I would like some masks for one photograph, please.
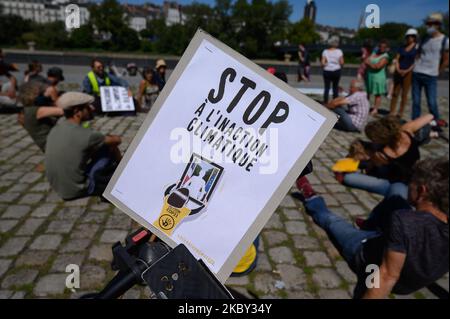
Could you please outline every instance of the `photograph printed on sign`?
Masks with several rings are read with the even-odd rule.
[[[206,206],[221,176],[223,171],[222,167],[203,158],[197,154],[193,154],[181,177],[180,181],[171,185],[165,190],[163,207],[158,218],[152,224],[165,233],[170,236],[177,227],[188,217],[193,216],[205,211]]]

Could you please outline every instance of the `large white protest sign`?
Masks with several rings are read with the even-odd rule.
[[[197,258],[201,258],[222,283],[226,280],[242,256],[257,236],[301,172],[330,131],[336,121],[335,115],[220,42],[202,31],[198,31],[177,66],[116,171],[104,194],[106,198],[173,247],[183,243]]]
[[[129,96],[128,91],[126,88],[118,86],[103,86],[100,88],[101,106],[103,112],[111,112],[130,111],[134,111],[135,109],[133,98]]]

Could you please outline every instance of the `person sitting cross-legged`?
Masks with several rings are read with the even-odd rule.
[[[307,212],[318,226],[324,229],[332,242],[359,279],[354,291],[354,298],[386,298],[391,292],[397,294],[410,294],[435,282],[449,271],[449,239],[448,235],[449,191],[449,162],[448,158],[419,161],[414,168],[409,186],[408,202],[399,196],[387,197],[374,209],[365,223],[363,229],[357,229],[343,218],[331,212],[322,198],[316,194],[305,176],[297,184],[303,196],[302,200]],[[378,270],[379,285],[368,285],[374,275],[372,268]]]
[[[338,121],[335,126],[335,129],[350,132],[358,132],[363,131],[368,119],[370,106],[367,98],[367,94],[363,91],[364,85],[362,80],[355,79],[351,81],[350,90],[350,95],[346,97],[338,97],[328,102],[325,106],[340,116]],[[346,105],[348,108],[344,109]]]
[[[94,98],[87,94],[76,92],[68,92],[59,97],[56,105],[63,109],[65,118],[61,118],[48,134],[45,153],[46,174],[50,184],[59,196],[65,200],[69,200],[87,196],[101,196],[121,158],[121,154],[118,145],[122,142],[119,136],[105,135],[90,128],[83,127],[83,123],[92,119],[94,109],[92,105]]]

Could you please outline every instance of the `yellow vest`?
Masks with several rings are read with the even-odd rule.
[[[100,94],[100,91],[99,84],[96,77],[95,73],[92,71],[90,71],[87,76],[90,82],[92,88],[93,94],[98,95]],[[111,82],[108,76],[105,75],[105,82],[106,86],[110,86],[111,84]]]

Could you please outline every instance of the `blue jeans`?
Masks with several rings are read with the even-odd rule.
[[[329,211],[323,198],[319,196],[315,196],[305,201],[305,207],[308,213],[317,225],[327,232],[330,239],[341,255],[349,265],[351,269],[355,271],[355,257],[360,251],[364,242],[369,239],[377,237],[381,234],[378,231],[370,230],[369,231],[356,229],[356,228],[343,218]]]
[[[437,102],[437,77],[424,74],[420,73],[413,72],[412,87],[412,98],[413,102],[412,111],[412,119],[420,118],[421,112],[421,94],[422,88],[425,88],[425,92],[430,113],[434,116],[435,120],[439,120],[439,112]]]
[[[359,132],[359,129],[355,127],[350,116],[349,115],[343,107],[338,107],[334,109],[332,111],[340,116],[338,121],[335,125],[334,128],[340,130],[350,132]]]
[[[93,154],[91,162],[86,169],[86,174],[89,181],[87,192],[87,194],[91,196],[98,195],[100,196],[106,188],[115,170],[116,164],[107,145],[104,145]]]
[[[378,194],[387,197],[397,195],[407,200],[408,194],[408,186],[403,183],[392,183],[387,180],[360,173],[349,173],[344,175],[343,184],[349,187],[365,190],[369,192]]]

